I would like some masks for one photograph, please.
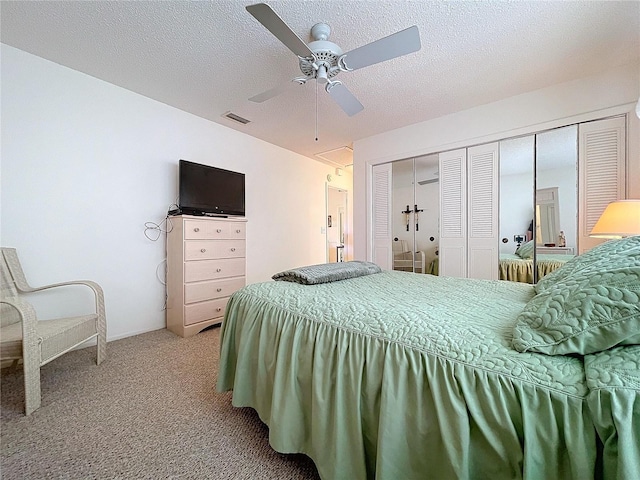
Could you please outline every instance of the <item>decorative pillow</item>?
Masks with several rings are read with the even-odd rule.
[[[633,250],[634,246],[638,246],[639,236],[625,238],[621,240],[610,240],[598,245],[579,256],[577,255],[569,260],[561,267],[546,275],[534,286],[536,293],[540,293],[555,284],[564,282],[567,278],[582,271],[589,266],[596,270],[606,267],[610,262],[609,257],[623,257],[628,254],[630,249]]]
[[[295,268],[274,274],[271,279],[278,281],[286,281],[308,285],[312,285],[337,281],[378,273],[382,271],[380,267],[374,263],[362,261],[350,261],[346,262],[338,262],[312,265]]]
[[[535,241],[531,240],[519,246],[516,250],[515,254],[519,256],[524,259],[529,259],[533,258],[533,254],[535,246],[534,242]]]
[[[536,296],[529,301],[518,318],[514,328],[513,345],[520,352],[531,351],[549,354],[586,354],[598,352],[619,345],[640,344],[640,235],[620,240],[607,242],[569,261],[562,267],[544,278]]]

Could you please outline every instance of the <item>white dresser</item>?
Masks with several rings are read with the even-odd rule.
[[[538,246],[535,251],[539,254],[562,254],[573,255],[574,251],[573,247],[551,247]]]
[[[246,218],[214,218],[182,215],[171,217],[172,229],[167,236],[167,308],[166,313],[167,329],[179,335],[185,337],[194,335],[209,326],[222,322],[226,305],[231,294],[245,285],[246,260]]]

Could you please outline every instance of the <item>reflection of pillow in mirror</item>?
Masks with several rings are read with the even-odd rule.
[[[545,277],[537,295],[528,303],[516,321],[513,337],[513,347],[519,351],[531,351],[549,354],[588,354],[611,348],[617,345],[640,344],[640,235],[616,241],[609,241],[571,260],[559,269]]]
[[[528,259],[533,258],[534,245],[534,241],[530,240],[517,248],[515,254],[519,256],[524,259]]]

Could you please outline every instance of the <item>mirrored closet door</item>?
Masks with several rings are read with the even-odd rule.
[[[386,164],[376,165],[373,169],[373,261],[384,269],[420,273],[437,273],[437,268],[439,217],[439,175],[437,154],[401,160]]]
[[[547,274],[563,265],[576,252],[577,206],[577,125],[542,132],[534,135],[500,141],[500,246],[499,279],[528,283],[534,283]]]
[[[534,282],[560,267],[577,253],[577,229],[578,181],[577,176],[578,154],[578,125],[573,125],[536,134],[536,162],[535,229]]]
[[[499,229],[500,233],[498,279],[528,283],[533,283],[533,241],[535,170],[535,136],[531,135],[504,140],[499,143],[500,167],[500,178],[499,182],[500,196]],[[530,248],[523,247],[528,241]]]
[[[438,253],[439,184],[438,155],[432,155],[392,162],[392,235],[393,269],[417,273],[431,273],[438,263],[434,261]]]

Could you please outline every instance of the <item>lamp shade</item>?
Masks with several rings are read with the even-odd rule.
[[[640,199],[627,199],[613,202],[609,204],[593,228],[590,235],[591,237],[604,238],[618,238],[636,235],[640,235]]]

